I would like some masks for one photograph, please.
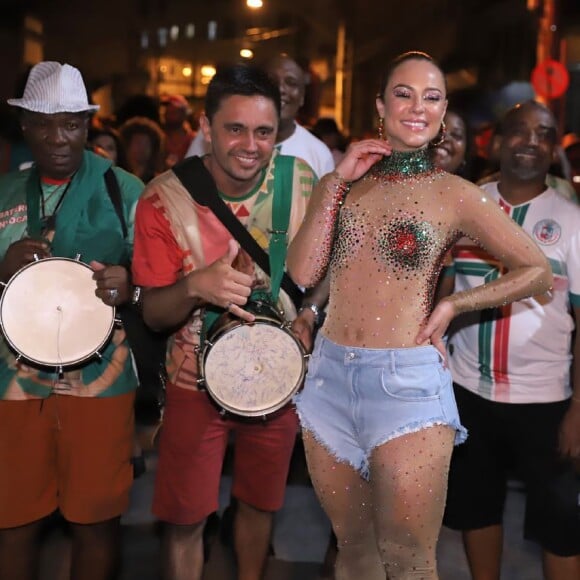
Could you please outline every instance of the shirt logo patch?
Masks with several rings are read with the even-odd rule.
[[[537,222],[533,229],[533,236],[536,241],[543,245],[552,245],[558,242],[561,236],[561,226],[554,220],[549,218]]]

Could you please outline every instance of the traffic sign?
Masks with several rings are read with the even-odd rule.
[[[561,63],[553,59],[549,59],[539,63],[532,71],[531,82],[537,94],[547,99],[556,99],[564,95],[569,85],[570,78],[567,68]]]

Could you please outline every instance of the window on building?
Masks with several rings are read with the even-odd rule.
[[[179,27],[176,25],[175,25],[170,28],[169,35],[172,41],[174,41],[178,40],[179,36]]]
[[[147,31],[142,31],[141,34],[140,41],[140,45],[142,49],[146,49],[149,48],[149,36]]]
[[[188,38],[193,38],[195,35],[195,25],[192,23],[188,23],[186,27],[185,36]]]
[[[158,31],[158,40],[159,46],[163,47],[167,45],[168,32],[167,28],[159,28]]]
[[[215,40],[217,36],[217,21],[208,21],[208,39],[211,40]]]

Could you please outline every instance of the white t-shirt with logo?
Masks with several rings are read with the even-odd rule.
[[[464,314],[455,321],[449,341],[449,364],[455,382],[486,399],[511,403],[536,403],[560,401],[570,397],[571,337],[574,325],[570,310],[572,306],[580,307],[580,208],[550,188],[529,202],[513,207],[500,196],[495,182],[483,185],[483,189],[529,234],[548,258],[554,275],[553,291],[545,295],[519,301],[505,307]],[[479,246],[464,237],[453,249],[455,281],[455,291],[467,290],[501,276],[502,266],[498,261],[486,255]]]

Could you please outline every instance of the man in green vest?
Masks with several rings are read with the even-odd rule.
[[[111,165],[110,161],[85,150],[90,112],[99,108],[90,104],[80,71],[66,64],[42,61],[32,69],[22,98],[7,101],[20,109],[22,130],[35,162],[32,168],[0,177],[0,281],[8,284],[2,299],[3,314],[20,308],[32,323],[17,333],[30,339],[18,352],[3,320],[3,334],[0,340],[0,576],[4,580],[33,580],[37,573],[39,535],[45,519],[58,509],[70,525],[72,536],[71,579],[111,579],[118,565],[120,516],[126,508],[132,479],[133,403],[137,381],[123,330],[115,329],[111,336],[90,336],[100,321],[100,316],[92,323],[83,323],[89,299],[74,301],[85,277],[94,285],[96,307],[118,307],[131,301],[132,288],[127,268],[132,250],[132,215],[143,185],[137,178]],[[12,284],[41,264],[46,278],[29,285],[22,282],[24,292],[54,294],[61,298],[62,305],[56,308],[63,317],[79,301],[79,312],[70,313],[78,323],[57,331],[57,351],[94,340],[101,357],[87,355],[73,365],[49,364],[37,353],[40,345],[52,346],[54,326],[61,323],[58,315],[50,326],[42,326],[49,314],[40,300],[37,315],[30,314],[30,305],[9,302],[20,296],[9,290]],[[116,209],[104,179],[112,174],[120,192],[120,207]],[[71,271],[71,277],[61,277],[62,263]]]

